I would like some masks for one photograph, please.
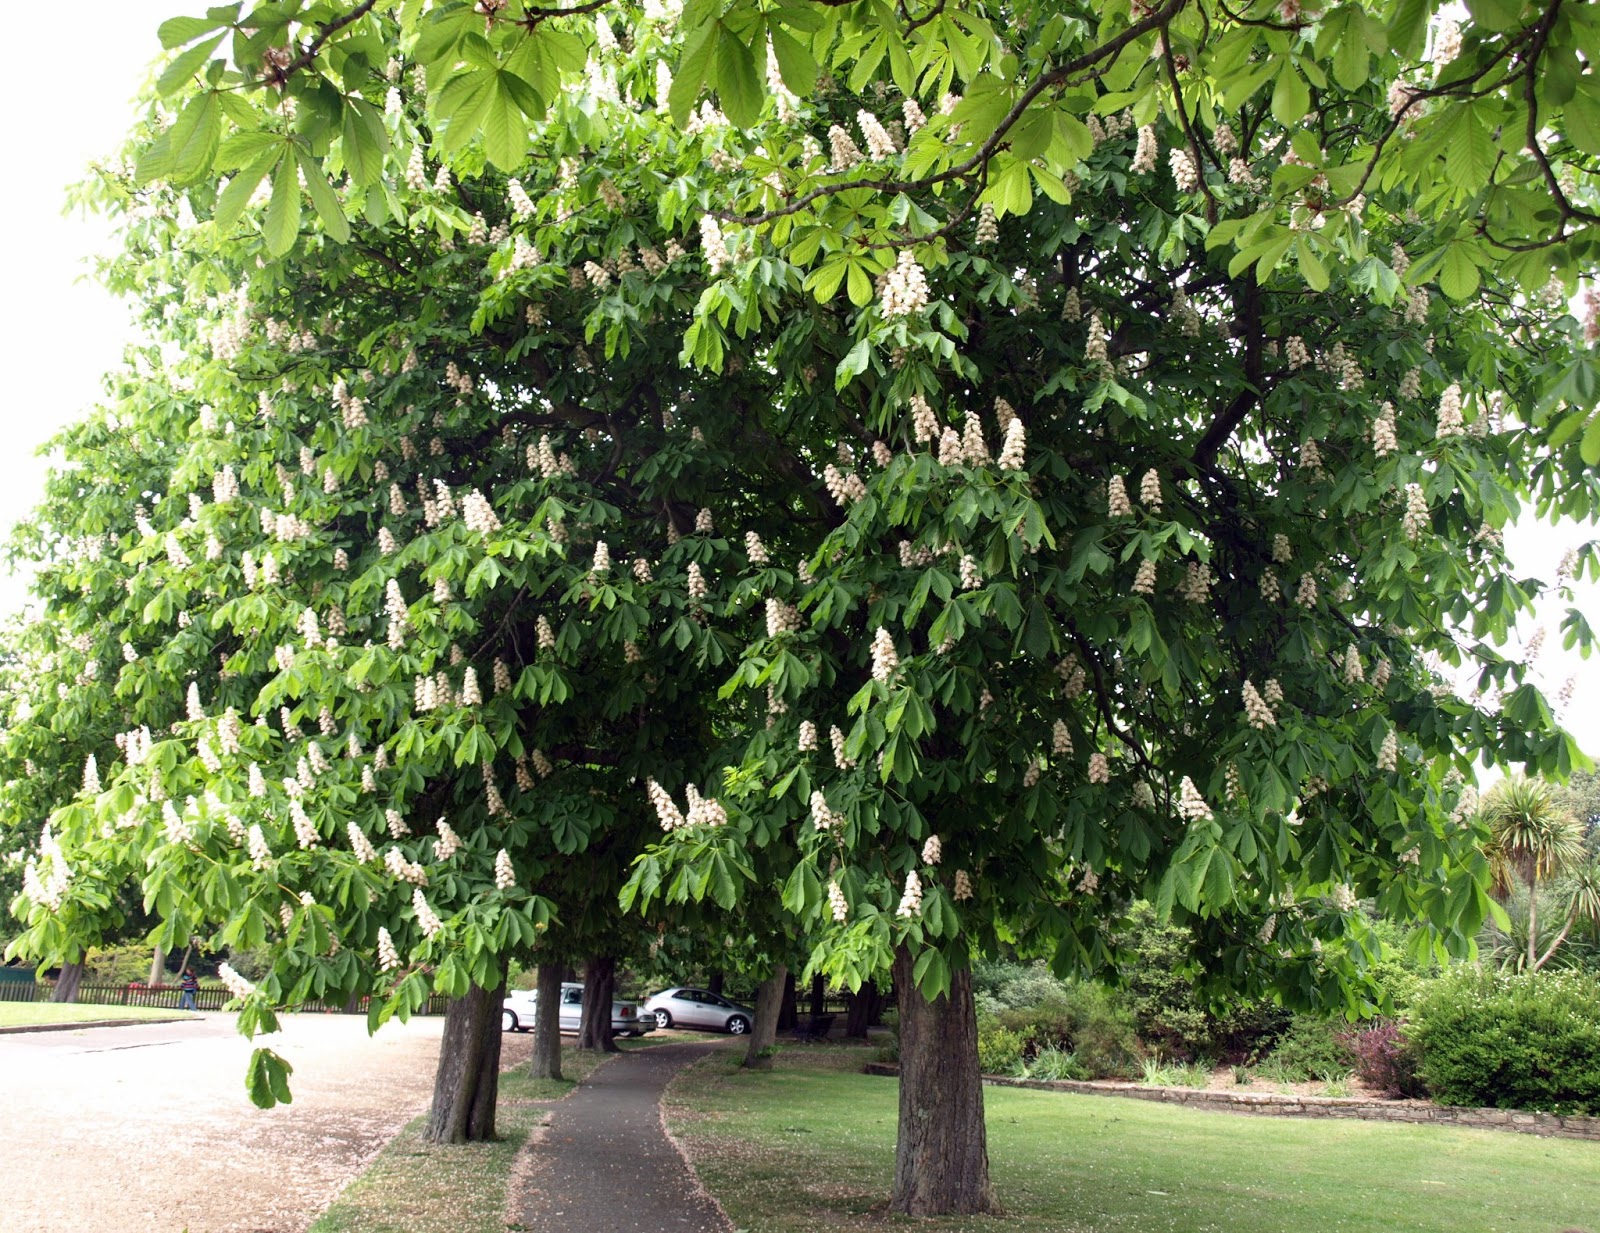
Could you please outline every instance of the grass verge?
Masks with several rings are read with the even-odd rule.
[[[561,1062],[564,1079],[557,1081],[531,1079],[525,1061],[501,1072],[496,1124],[500,1137],[496,1142],[443,1146],[428,1144],[422,1137],[426,1116],[413,1120],[397,1134],[368,1167],[310,1228],[307,1233],[506,1233],[505,1211],[508,1186],[517,1154],[546,1115],[546,1103],[563,1097],[604,1060],[603,1056],[564,1047]],[[654,1043],[647,1040],[618,1042],[624,1051]]]
[[[1539,1232],[1600,1225],[1600,1153],[1595,1144],[1504,1133],[1351,1121],[1254,1117],[1185,1109],[1128,1099],[989,1087],[985,1092],[992,1171],[1004,1218],[905,1221],[928,1233],[973,1230],[1037,1233],[1140,1233],[1163,1230],[1273,1233],[1299,1228],[1380,1233],[1466,1229]],[[833,1047],[783,1051],[768,1074],[741,1072],[724,1056],[709,1057],[684,1070],[667,1090],[668,1122],[704,1182],[738,1227],[753,1233],[854,1233],[898,1223],[882,1211],[892,1181],[897,1112],[896,1081],[858,1073],[868,1050]]]
[[[0,1003],[0,1028],[41,1026],[86,1021],[157,1019],[170,1019],[187,1017],[188,1013],[169,1009],[69,1003],[7,1003]]]

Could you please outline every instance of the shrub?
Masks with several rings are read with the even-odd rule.
[[[1024,1049],[1024,1039],[1020,1034],[995,1024],[980,1027],[978,1036],[979,1069],[986,1074],[1013,1074],[1020,1070]]]
[[[1394,1019],[1378,1019],[1361,1028],[1344,1034],[1344,1040],[1354,1056],[1354,1071],[1362,1082],[1388,1096],[1410,1098],[1426,1096],[1426,1088],[1418,1074],[1416,1054],[1406,1037],[1401,1024]]]
[[[1145,1059],[1142,1065],[1141,1082],[1154,1086],[1204,1088],[1209,1085],[1212,1070],[1203,1063],[1167,1062],[1158,1057]]]
[[[1348,1073],[1354,1066],[1355,1056],[1337,1025],[1328,1019],[1309,1015],[1296,1015],[1259,1068],[1262,1074],[1276,1082],[1305,1082],[1331,1074],[1340,1075]]]
[[[1406,1034],[1416,1052],[1419,1073],[1436,1099],[1445,1104],[1533,1109],[1561,1113],[1600,1114],[1600,979],[1578,972],[1507,974],[1468,970],[1436,982],[1418,1001]]]
[[[1091,1077],[1073,1053],[1052,1046],[1041,1050],[1025,1065],[1024,1072],[1026,1078],[1044,1080],[1079,1080]]]
[[[1044,1049],[1055,1048],[1073,1053],[1087,1077],[1123,1076],[1135,1071],[1142,1052],[1130,1012],[1112,992],[1093,983],[1065,985],[1060,993],[1035,1006],[1001,1011],[997,1023],[1022,1038],[1026,1055],[1035,1056]]]

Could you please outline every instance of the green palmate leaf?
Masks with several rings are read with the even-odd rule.
[[[778,63],[781,78],[786,88],[799,97],[809,97],[815,87],[818,70],[817,64],[809,49],[785,29],[775,24],[768,28],[775,57]]]
[[[327,234],[337,242],[346,243],[350,238],[350,227],[337,192],[324,176],[320,166],[305,151],[297,149],[296,153],[310,198]]]
[[[212,38],[180,54],[163,71],[156,83],[156,92],[159,97],[167,97],[187,85],[221,42],[225,35],[217,34]]]
[[[717,53],[722,28],[719,22],[711,22],[692,30],[686,42],[674,77],[669,96],[670,113],[675,123],[683,124],[705,88],[712,71],[713,58]]]
[[[341,119],[342,157],[352,182],[361,187],[371,186],[381,179],[384,160],[389,147],[389,139],[380,113],[371,105],[359,100],[347,100]]]
[[[508,172],[515,170],[522,162],[527,150],[527,127],[523,119],[523,111],[517,100],[517,93],[509,86],[510,74],[496,73],[491,95],[481,121],[485,152],[494,165]],[[531,93],[531,89],[521,82],[522,93]]]
[[[1595,416],[1589,423],[1583,434],[1580,446],[1581,457],[1586,464],[1590,466],[1600,465],[1600,416]]]
[[[138,162],[135,175],[143,184],[163,179],[176,184],[193,183],[211,171],[220,143],[222,113],[217,94],[208,92],[190,100],[168,130],[151,143]]]
[[[1273,115],[1282,125],[1291,126],[1298,124],[1310,108],[1310,88],[1292,60],[1285,58],[1280,62],[1273,91],[1271,106]]]
[[[289,1062],[270,1049],[258,1048],[252,1052],[246,1075],[246,1086],[252,1103],[261,1109],[270,1108],[280,1103],[292,1103],[292,1097],[287,1080],[294,1068]]]
[[[263,233],[269,250],[274,256],[282,256],[292,248],[298,238],[302,204],[297,172],[297,161],[292,151],[286,148],[273,175],[273,188],[264,221]]]
[[[268,174],[283,155],[281,148],[275,148],[259,158],[247,168],[237,173],[219,196],[213,216],[216,227],[221,231],[231,230],[238,222],[261,180]]]
[[[162,22],[157,31],[162,47],[169,50],[183,45],[235,19],[239,10],[238,4],[210,10],[216,17],[174,17]]]
[[[1440,272],[1440,288],[1449,296],[1455,299],[1465,299],[1476,291],[1480,282],[1479,270],[1474,260],[1475,248],[1465,243],[1454,243],[1446,250]]]
[[[717,41],[712,66],[712,83],[717,90],[725,113],[732,123],[742,128],[753,126],[758,118],[764,97],[764,88],[750,48],[724,26]]]

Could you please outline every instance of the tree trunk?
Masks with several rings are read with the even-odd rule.
[[[707,987],[708,992],[717,996],[722,996],[725,984],[725,973],[719,971],[711,974]]]
[[[869,981],[864,984],[858,993],[846,993],[847,1007],[847,1020],[845,1037],[864,1039],[868,1036],[868,1028],[880,1021],[884,998],[876,983]]]
[[[154,987],[165,983],[165,962],[166,954],[165,949],[158,945],[154,949],[147,985]]]
[[[531,1072],[533,1078],[560,1080],[561,1076],[561,1046],[559,1016],[562,969],[553,963],[541,964],[537,971],[533,1052]]]
[[[776,1037],[778,1016],[787,974],[787,968],[780,963],[769,977],[760,984],[756,1000],[755,1019],[743,1064],[748,1069],[772,1069]]]
[[[612,1028],[612,1005],[614,992],[616,959],[612,956],[599,956],[588,959],[585,965],[582,1016],[577,1048],[610,1052],[620,1051],[614,1042]]]
[[[56,983],[50,1001],[57,1003],[72,1003],[77,1001],[78,993],[84,970],[84,964],[81,960],[74,963],[66,963],[61,965]]]
[[[820,1016],[826,1013],[826,981],[822,973],[818,972],[813,977],[810,992],[810,1015],[815,1016]]]
[[[996,1212],[997,1208],[990,1182],[981,1078],[978,1064],[976,1018],[969,968],[952,973],[950,993],[931,1003],[923,997],[912,978],[914,956],[904,945],[895,952],[894,975],[898,992],[901,1072],[899,1091],[899,1118],[894,1187],[889,1206],[892,1212],[917,1216],[967,1215]]]
[[[501,1046],[502,980],[489,989],[473,985],[463,997],[450,1000],[446,1012],[432,1104],[424,1135],[431,1143],[457,1143],[487,1141],[495,1139],[495,1114]]]
[[[792,970],[785,975],[777,1023],[777,1031],[788,1031],[798,1027],[797,995],[796,976]]]
[[[1527,971],[1536,971],[1537,939],[1537,882],[1530,878],[1528,885],[1527,942]]]

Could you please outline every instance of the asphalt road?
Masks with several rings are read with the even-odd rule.
[[[13,1233],[301,1233],[407,1120],[426,1109],[430,1097],[442,1018],[415,1018],[408,1024],[391,1023],[369,1039],[364,1016],[308,1015],[285,1017],[283,1032],[253,1043],[235,1033],[233,1015],[215,1014],[180,1023],[0,1035],[0,1229]],[[262,1111],[250,1104],[244,1085],[246,1062],[255,1043],[273,1048],[293,1064],[293,1105]]]

